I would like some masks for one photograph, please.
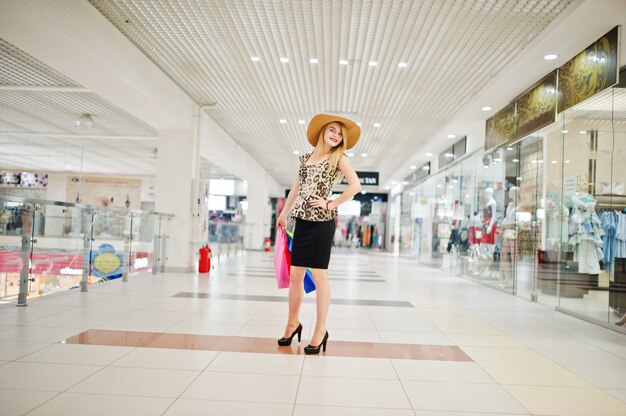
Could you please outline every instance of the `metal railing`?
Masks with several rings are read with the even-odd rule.
[[[28,298],[71,289],[86,291],[90,285],[118,278],[127,281],[129,277],[138,273],[163,271],[167,257],[167,240],[170,234],[171,214],[123,209],[17,197],[0,196],[0,302],[17,301],[17,306],[26,306]]]
[[[243,254],[244,250],[244,223],[217,221],[211,220],[209,223],[209,239],[208,243],[213,253],[213,257],[221,258],[222,257],[229,257]]]

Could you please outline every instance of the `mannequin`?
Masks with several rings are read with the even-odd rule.
[[[519,210],[519,188],[514,186],[509,189],[508,193],[510,201],[507,207],[504,219],[501,224],[503,241],[502,239],[501,264],[501,277],[502,281],[500,287],[511,287],[513,283],[513,271],[516,265],[517,255],[517,226],[516,215]]]
[[[569,243],[574,246],[579,273],[596,274],[600,273],[599,261],[603,259],[603,246],[602,237],[604,233],[601,223],[595,211],[596,202],[591,195],[583,193],[576,193],[570,197],[572,208],[572,212],[569,221],[569,228],[570,236]]]
[[[484,189],[482,196],[483,205],[482,216],[482,225],[483,231],[480,242],[483,247],[492,255],[495,242],[495,232],[496,210],[496,202],[493,197],[494,189],[489,187]]]

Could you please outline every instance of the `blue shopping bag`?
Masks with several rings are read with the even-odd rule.
[[[307,268],[305,273],[304,282],[304,289],[306,293],[310,293],[316,289],[314,282],[312,278],[312,273],[310,269],[311,268]],[[288,249],[291,254],[293,238],[293,233],[287,230],[286,231],[288,243]]]

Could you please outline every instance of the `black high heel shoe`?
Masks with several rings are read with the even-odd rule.
[[[309,355],[314,354],[320,354],[320,350],[323,346],[323,350],[325,353],[326,349],[327,342],[329,335],[327,331],[326,332],[322,341],[318,346],[307,345],[304,349],[305,354]]]
[[[301,340],[302,325],[303,324],[299,323],[298,327],[293,331],[290,337],[286,338],[284,337],[278,340],[278,345],[283,346],[287,346],[291,345],[292,341],[292,340],[297,333],[298,337],[298,342],[302,341]]]

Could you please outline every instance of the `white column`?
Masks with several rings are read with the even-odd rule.
[[[268,218],[268,209],[269,203],[268,184],[263,181],[252,181],[248,180],[248,191],[247,195],[248,207],[246,218],[246,230],[244,236],[244,244],[246,249],[255,250],[259,250],[263,248],[264,238],[270,236]]]
[[[166,265],[166,270],[173,271],[193,271],[195,258],[194,245],[190,240],[192,182],[198,155],[194,151],[194,138],[193,129],[187,130],[165,130],[159,131],[157,172],[156,185],[156,211],[174,214],[170,231],[170,237],[167,244],[168,250],[168,259]]]

